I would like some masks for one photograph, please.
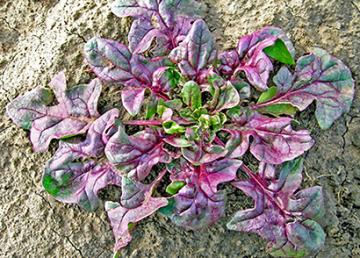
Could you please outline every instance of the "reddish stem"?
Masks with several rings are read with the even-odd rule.
[[[252,180],[264,193],[268,198],[270,202],[274,204],[280,211],[284,216],[289,215],[287,216],[292,216],[292,214],[283,208],[282,205],[277,202],[277,201],[269,191],[265,185],[260,181],[252,170],[245,165],[243,164],[242,163],[241,168]]]
[[[123,124],[128,125],[145,126],[161,126],[162,124],[162,122],[161,121],[153,120],[133,120],[129,121],[123,121]]]
[[[222,141],[218,136],[215,136],[214,141],[215,143],[223,147],[225,147],[225,145]]]

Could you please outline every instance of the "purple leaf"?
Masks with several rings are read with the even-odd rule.
[[[142,53],[144,52],[150,48],[151,44],[156,37],[167,37],[166,35],[162,33],[159,29],[153,27],[151,23],[148,18],[141,18],[139,19],[138,19],[133,22],[128,36],[129,44],[130,51],[133,53]]]
[[[295,51],[292,44],[286,35],[281,29],[274,27],[265,27],[265,28],[246,36],[241,37],[238,43],[236,50],[225,51],[224,53],[220,54],[220,64],[221,62],[220,71],[225,75],[232,75],[234,80],[238,72],[244,71],[249,82],[260,91],[263,91],[267,89],[267,83],[270,73],[273,69],[272,63],[269,57],[263,52],[264,48],[268,47],[274,44],[277,39],[281,39],[284,43],[293,58],[295,55]]]
[[[120,17],[126,17],[131,16],[133,17],[148,16],[152,15],[153,11],[158,9],[158,1],[156,0],[117,0],[111,5],[111,9],[114,14]]]
[[[109,161],[117,166],[118,169],[124,174],[128,174],[129,177],[142,182],[150,172],[153,166],[159,163],[166,163],[170,161],[170,157],[163,148],[164,143],[158,134],[153,130],[147,129],[130,136],[127,135],[123,127],[120,126],[117,133],[111,137],[105,149],[105,153]]]
[[[153,91],[158,92],[168,92],[173,88],[177,87],[179,83],[180,79],[180,74],[175,69],[168,67],[160,67],[154,72],[153,77],[153,85],[152,87]]]
[[[109,185],[120,185],[120,177],[112,166],[108,164],[96,165],[94,161],[80,162],[69,162],[57,167],[53,167],[50,160],[49,165],[45,168],[45,172],[43,178],[43,185],[46,191],[58,200],[67,203],[77,203],[83,208],[89,211],[95,210],[98,206],[99,201],[97,195],[99,190]]]
[[[52,101],[51,91],[45,89],[37,88],[23,95],[18,97],[7,106],[7,114],[16,124],[30,130],[30,138],[35,151],[46,151],[52,139],[59,139],[66,136],[70,136],[85,133],[94,120],[99,116],[97,109],[97,103],[101,90],[101,86],[98,80],[94,80],[88,85],[79,85],[66,90],[66,81],[64,72],[61,72],[53,78],[50,85],[53,90],[57,100],[58,104],[54,106],[48,106]]]
[[[278,93],[270,100],[251,107],[254,109],[281,103],[288,103],[296,107],[301,111],[308,107],[316,99],[316,110],[315,114],[320,127],[323,129],[329,128],[337,118],[338,118],[344,113],[349,111],[354,95],[354,82],[351,76],[350,70],[338,59],[330,55],[325,51],[321,49],[315,49],[313,53],[302,57],[297,62],[294,76],[286,68],[282,68],[274,78],[274,81],[278,88]]]
[[[159,14],[164,21],[164,22],[170,29],[171,27],[173,32],[176,32],[176,29],[174,27],[178,26],[179,20],[184,18],[189,19],[188,17],[196,17],[199,12],[200,7],[198,3],[196,1],[190,0],[174,0],[176,1],[168,0],[163,0],[165,1],[160,1],[159,8]]]
[[[132,1],[120,1],[115,2],[112,6],[112,10],[117,16],[121,17],[132,16],[136,18],[132,25],[128,36],[130,49],[134,53],[141,53],[149,49],[153,40],[157,38],[157,46],[154,51],[165,54],[175,47],[182,40],[182,36],[187,34],[190,27],[189,23],[192,20],[187,16],[194,16],[196,10],[193,6],[189,7],[189,4],[193,4],[193,1],[183,1],[179,0],[173,1],[144,1],[140,0]]]
[[[269,170],[269,167],[261,166],[259,174],[255,174],[246,167],[242,167],[245,172],[250,176],[250,180],[238,181],[233,183],[234,186],[240,189],[246,194],[254,199],[254,208],[237,212],[227,225],[228,229],[256,233],[268,241],[268,248],[274,256],[299,257],[309,256],[319,251],[324,244],[325,234],[320,225],[315,221],[324,215],[324,208],[323,197],[321,187],[314,187],[303,190],[294,194],[299,187],[302,179],[301,173],[303,168],[303,159],[298,159],[293,161],[285,163],[281,168],[278,176],[262,169]]]
[[[295,50],[290,40],[286,35],[280,28],[270,26],[266,26],[268,27],[265,27],[260,30],[253,33],[252,34],[241,37],[238,43],[237,50],[240,59],[243,59],[245,56],[250,50],[253,47],[262,41],[274,37],[280,39],[284,42],[293,58],[294,56],[295,58]]]
[[[238,92],[235,87],[234,87],[230,81],[227,81],[224,86],[220,87],[220,92],[216,107],[215,106],[215,111],[218,112],[225,109],[229,109],[238,105],[240,101],[240,97]]]
[[[155,186],[160,180],[164,174],[162,173],[151,185],[144,187],[140,189],[135,189],[137,193],[137,191],[141,192],[143,197],[134,201],[133,199],[128,202],[123,201],[124,192],[122,196],[122,200],[121,204],[113,202],[106,202],[105,205],[106,210],[111,223],[116,242],[114,247],[115,251],[117,251],[126,246],[130,242],[132,238],[130,234],[129,227],[134,223],[138,222],[143,219],[149,216],[162,207],[166,206],[168,202],[166,198],[160,197],[156,198],[151,196]],[[128,195],[127,191],[130,190],[131,193],[133,189],[129,189],[129,186],[122,190],[125,191],[126,199],[128,200]],[[127,182],[125,185],[129,184]]]
[[[275,37],[270,37],[260,42],[253,47],[249,49],[249,50],[245,56],[241,61],[239,66],[235,69],[235,74],[241,71],[244,71],[249,82],[252,85],[259,90],[263,91],[267,89],[267,83],[269,76],[270,72],[274,69],[271,61],[269,57],[263,52],[263,49],[269,46],[273,45],[277,38]]]
[[[308,131],[304,130],[294,131],[291,126],[291,118],[272,118],[260,115],[256,113],[248,117],[247,122],[224,130],[230,133],[230,138],[225,147],[229,152],[229,157],[234,158],[241,157],[246,152],[250,145],[250,151],[259,161],[263,161],[272,164],[280,164],[286,161],[291,160],[301,155],[306,151],[310,149],[314,143]],[[253,138],[253,142],[250,144],[250,136]]]
[[[102,155],[105,147],[110,138],[116,131],[115,121],[119,116],[119,110],[113,109],[107,112],[97,119],[90,127],[87,133],[86,139],[80,143],[78,140],[72,141],[60,141],[60,149],[67,150],[64,152],[62,152],[61,157],[56,158],[56,163],[59,164],[64,163],[64,159],[70,159],[74,157],[80,158],[93,157],[98,157]],[[52,161],[55,163],[55,160]],[[67,153],[67,155],[64,154]]]
[[[121,188],[122,186],[121,205],[125,208],[132,209],[137,207],[141,205],[141,204],[145,199],[146,190],[147,191],[149,191],[149,186],[133,180],[123,175],[122,179],[122,183]]]
[[[93,160],[89,160],[85,162],[76,162],[80,158],[100,157],[103,152],[106,143],[115,131],[114,123],[119,114],[118,109],[112,109],[96,120],[91,126],[88,131],[86,139],[82,142],[60,142],[60,145],[53,157],[47,164],[45,168],[45,172],[43,178],[43,185],[46,191],[60,201],[68,203],[77,203],[87,210],[93,210],[97,208],[98,204],[98,199],[97,194],[99,190],[109,185],[120,185],[120,177],[112,166],[108,163],[102,164],[98,164]]]
[[[232,75],[235,70],[238,66],[240,61],[239,59],[239,55],[236,50],[230,50],[220,53],[219,58],[219,60],[221,65],[219,70],[225,75]]]
[[[220,158],[225,156],[227,153],[227,149],[220,145],[206,144],[205,144],[201,142],[197,143],[193,143],[191,147],[182,148],[182,153],[183,157],[189,161],[191,163],[195,165],[200,165],[200,164],[212,162]]]
[[[140,110],[144,99],[145,89],[143,88],[135,88],[127,87],[127,88],[121,91],[121,95],[122,103],[124,107],[129,113],[129,114],[133,116],[139,113]]]
[[[113,82],[117,82],[125,85],[126,86],[138,87],[143,86],[151,86],[152,76],[153,72],[158,68],[163,65],[163,59],[159,58],[155,61],[147,59],[137,54],[131,54],[126,46],[113,40],[94,37],[86,43],[84,47],[85,57],[87,62],[97,76],[104,81]]]
[[[86,60],[96,75],[101,79],[105,81],[112,82],[119,82],[124,84],[129,83],[136,84],[132,86],[140,85],[141,83],[132,73],[131,61],[132,55],[126,46],[122,44],[112,40],[99,38],[100,37],[94,37],[87,42],[84,47],[84,51]]]
[[[173,62],[178,63],[180,69],[182,73],[192,79],[193,79],[200,75],[200,72],[205,69],[208,65],[212,63],[216,57],[215,42],[206,24],[203,20],[196,20],[193,24],[188,34],[182,43],[170,53],[170,58]]]
[[[194,230],[206,227],[216,222],[224,213],[225,193],[218,191],[217,186],[222,183],[232,181],[236,176],[237,171],[242,163],[240,160],[230,159],[224,159],[210,163],[201,165],[197,167],[191,165],[184,160],[180,161],[180,167],[173,167],[171,178],[172,181],[185,181],[186,185],[174,196],[176,207],[174,213],[170,217],[174,223],[185,228]]]

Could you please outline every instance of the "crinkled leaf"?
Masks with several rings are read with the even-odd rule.
[[[137,207],[141,205],[141,204],[145,199],[145,194],[147,190],[148,192],[148,186],[124,176],[122,177],[121,186],[122,192],[120,201],[121,205],[125,208],[132,209]]]
[[[97,194],[99,190],[109,185],[120,185],[120,177],[115,169],[109,164],[98,164],[93,160],[89,160],[85,162],[76,161],[81,158],[99,157],[103,153],[105,146],[109,139],[115,132],[115,120],[119,115],[118,109],[112,109],[103,115],[94,122],[89,129],[85,140],[81,142],[60,142],[59,148],[51,160],[49,160],[45,168],[45,172],[43,176],[43,185],[46,191],[58,200],[67,203],[76,203],[87,210],[93,210],[97,208],[98,204],[98,199]]]
[[[195,2],[186,0],[166,0],[162,1],[126,0],[117,0],[112,6],[113,13],[120,17],[132,16],[136,18],[132,25],[128,36],[130,49],[134,53],[141,53],[149,49],[155,37],[158,45],[154,49],[154,53],[162,54],[166,54],[178,44],[188,32],[191,26],[190,22],[193,21],[188,16],[195,16],[198,9],[194,8]]]
[[[130,59],[131,61],[132,56],[130,52],[126,46],[113,40],[94,37],[87,42],[84,47],[85,57],[88,63],[94,72],[100,79],[111,82],[119,82],[124,83],[130,82],[139,84],[138,80],[132,75]]]
[[[160,137],[155,131],[148,129],[139,132],[129,137],[122,126],[120,126],[117,133],[112,136],[106,146],[105,151],[106,156],[111,163],[115,164],[118,169],[124,174],[126,174],[132,179],[142,181],[149,174],[153,166],[161,162],[165,163],[169,161],[169,157],[163,148],[163,142]]]
[[[50,83],[56,97],[58,104],[54,106],[46,106],[52,102],[51,92],[46,89],[37,88],[23,95],[18,97],[7,106],[7,115],[18,125],[30,129],[30,138],[35,151],[46,151],[52,139],[59,139],[66,136],[85,133],[91,124],[99,115],[97,111],[97,103],[101,90],[101,86],[99,80],[94,80],[88,85],[81,85],[75,86],[66,90],[66,81],[64,72],[61,72],[54,77]]]
[[[185,17],[183,16],[192,17],[196,17],[199,12],[199,7],[196,1],[190,0],[162,0],[164,1],[160,1],[159,8],[159,13],[165,22],[166,25],[170,27],[176,26],[177,20],[176,22],[176,18]]]
[[[306,130],[301,130],[297,131],[293,130],[290,123],[292,119],[284,117],[278,118],[271,118],[257,114],[253,114],[248,117],[246,122],[242,125],[234,126],[230,129],[224,129],[232,135],[226,145],[226,148],[229,152],[229,157],[240,157],[248,150],[250,143],[250,135],[253,139],[250,148],[250,152],[260,161],[272,164],[280,164],[286,161],[291,160],[301,155],[306,151],[310,149],[314,143],[308,131]]]
[[[98,157],[102,155],[105,147],[111,136],[116,132],[116,128],[115,123],[119,116],[119,109],[111,109],[98,118],[90,127],[87,133],[85,141],[79,142],[74,142],[62,141],[61,145],[66,147],[70,150],[69,155],[77,155],[81,157]]]
[[[199,75],[202,70],[206,68],[206,66],[212,63],[216,56],[215,42],[206,24],[203,20],[196,20],[193,24],[188,34],[182,43],[170,53],[170,58],[173,62],[178,63],[180,69],[183,75],[185,75],[191,78],[194,78]]]
[[[302,178],[301,174],[303,167],[302,159],[298,159],[285,163],[279,172],[278,176],[274,173],[270,173],[262,171],[257,175],[253,174],[249,180],[233,182],[233,185],[241,190],[246,194],[254,199],[254,208],[237,212],[227,225],[228,229],[256,233],[268,241],[268,247],[271,253],[276,256],[295,257],[302,257],[314,254],[320,250],[324,243],[325,238],[325,234],[320,225],[315,221],[324,215],[324,205],[321,187],[309,188],[301,191],[294,195],[294,192],[299,188]]]
[[[199,167],[195,167],[183,161],[180,166],[173,168],[171,179],[174,181],[184,181],[185,179],[186,184],[177,194],[174,198],[175,202],[175,207],[174,212],[170,217],[174,223],[185,228],[194,230],[206,227],[216,222],[224,213],[225,193],[218,191],[217,186],[222,183],[232,181],[236,176],[236,172],[243,162],[233,159],[223,159],[212,163],[204,164]]]
[[[238,66],[240,61],[239,56],[239,55],[236,50],[228,50],[228,51],[221,52],[219,56],[220,66],[220,71],[225,75],[232,75],[234,71]]]
[[[275,104],[286,103],[293,105],[301,111],[308,107],[316,99],[316,109],[315,114],[319,124],[322,129],[326,129],[330,127],[334,121],[344,113],[349,111],[354,95],[354,82],[351,76],[350,70],[338,59],[330,55],[325,51],[321,49],[315,49],[313,53],[302,57],[298,60],[294,76],[286,68],[282,68],[274,78],[274,81],[278,87],[278,94],[268,101],[254,107],[261,108]]]

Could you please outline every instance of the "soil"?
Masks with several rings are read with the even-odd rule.
[[[125,42],[130,20],[117,18],[111,13],[106,0],[16,0],[1,0],[0,5],[0,111],[0,257],[111,257],[114,239],[102,206],[96,213],[86,213],[74,205],[66,205],[56,201],[44,192],[41,185],[43,165],[55,149],[56,143],[48,153],[33,153],[28,138],[28,133],[16,127],[4,114],[5,105],[13,98],[39,85],[46,86],[54,74],[65,69],[70,85],[88,82],[91,76],[83,63],[82,49],[84,42],[95,35],[99,35]],[[295,44],[298,56],[310,50],[311,45],[326,49],[345,62],[352,71],[359,90],[360,78],[360,0],[253,0],[205,0],[203,4],[204,16],[216,38],[220,49],[234,47],[238,37],[270,24],[281,27],[287,32]],[[339,119],[329,130],[323,131],[316,124],[313,108],[298,117],[303,126],[310,129],[317,144],[306,154],[304,177],[304,185],[320,185],[325,189],[327,211],[323,223],[327,236],[326,245],[316,257],[360,257],[360,104],[358,90],[351,111]],[[160,215],[154,215],[138,225],[133,235],[133,241],[124,251],[124,257],[267,257],[264,241],[255,235],[228,231],[225,224],[230,215],[240,206],[251,205],[250,201],[238,202],[244,198],[237,193],[229,195],[228,210],[225,218],[211,228],[198,232],[186,231],[176,227]],[[104,99],[100,104],[119,104],[116,90],[106,89]]]

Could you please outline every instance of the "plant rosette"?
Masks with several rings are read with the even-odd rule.
[[[129,46],[108,39],[94,37],[85,44],[84,51],[86,62],[98,78],[88,84],[67,88],[65,75],[62,71],[51,80],[49,88],[38,87],[13,100],[7,107],[7,114],[15,124],[29,131],[34,151],[47,151],[51,140],[59,140],[59,148],[45,166],[43,185],[46,191],[59,201],[78,204],[87,211],[94,211],[99,205],[99,190],[113,184],[121,189],[121,198],[116,202],[105,201],[105,206],[115,237],[115,252],[121,251],[131,240],[131,233],[136,223],[158,211],[178,226],[193,230],[204,228],[216,223],[225,213],[226,194],[219,186],[226,183],[240,190],[253,199],[254,208],[237,211],[227,223],[228,229],[256,233],[268,242],[267,249],[273,256],[302,257],[317,253],[324,244],[326,234],[319,223],[324,211],[323,194],[320,186],[301,189],[303,162],[301,156],[313,146],[314,142],[308,130],[292,128],[294,116],[316,102],[315,116],[321,129],[327,129],[344,113],[349,111],[354,95],[354,83],[350,71],[342,62],[325,51],[317,48],[295,61],[295,49],[286,34],[280,28],[268,27],[240,38],[236,49],[217,52],[215,41],[205,22],[194,13],[196,2],[181,0],[160,0],[154,1],[132,0],[119,0],[112,4],[113,13],[120,17],[132,16],[133,20],[128,37]],[[103,82],[122,86],[121,97],[123,106],[134,119],[121,122],[120,111],[115,108],[99,114],[97,106]],[[251,170],[242,160],[243,155],[252,155],[259,165],[257,171]],[[125,129],[130,126],[137,129],[134,134]],[[156,191],[162,185],[166,191]]]

